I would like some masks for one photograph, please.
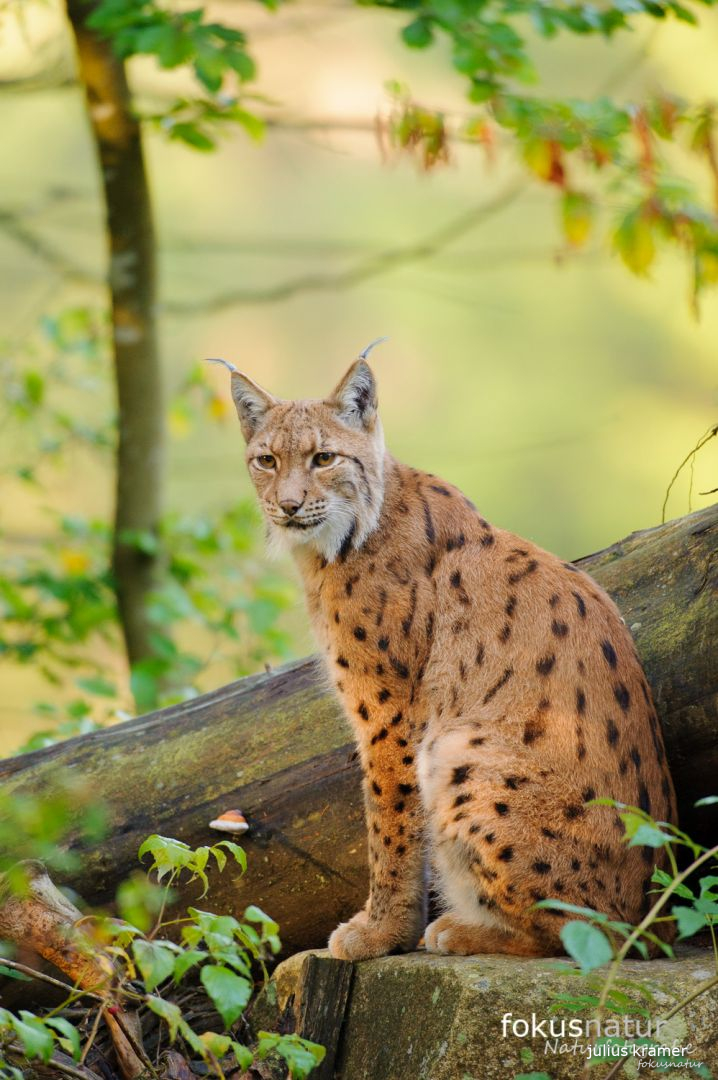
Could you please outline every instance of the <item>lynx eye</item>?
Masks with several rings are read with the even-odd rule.
[[[312,465],[319,467],[324,467],[330,465],[335,461],[337,456],[336,453],[324,451],[315,454],[312,460]]]
[[[263,468],[268,469],[274,469],[276,465],[276,458],[270,454],[263,454],[256,458],[257,463]]]

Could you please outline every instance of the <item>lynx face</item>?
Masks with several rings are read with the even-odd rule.
[[[376,384],[367,363],[358,359],[332,394],[323,401],[280,401],[239,372],[232,372],[232,393],[245,439],[247,465],[267,521],[268,535],[271,546],[310,545],[330,562],[342,551],[359,546],[376,525],[382,504],[384,443],[382,429],[376,413]]]

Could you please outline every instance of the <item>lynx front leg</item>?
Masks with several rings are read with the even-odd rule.
[[[415,947],[423,929],[423,855],[421,810],[416,783],[397,782],[390,771],[365,784],[365,793],[370,881],[370,894],[365,908],[333,932],[329,940],[329,949],[335,958],[350,960],[362,960],[399,951],[409,951]]]

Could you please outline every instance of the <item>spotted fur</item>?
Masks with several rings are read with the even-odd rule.
[[[625,845],[620,821],[612,808],[585,805],[597,796],[609,796],[675,823],[675,798],[656,711],[630,636],[609,596],[582,570],[487,522],[454,486],[396,461],[385,451],[372,372],[361,358],[326,401],[279,402],[242,374],[233,372],[233,394],[247,444],[247,462],[264,511],[271,541],[291,548],[303,578],[312,623],[357,742],[364,778],[371,894],[364,909],[332,934],[329,947],[336,957],[361,959],[415,946],[422,932],[422,863],[428,851],[446,912],[425,930],[426,948],[441,952],[549,955],[561,952],[562,913],[534,907],[546,896],[592,907],[631,923],[641,919],[655,852]]]

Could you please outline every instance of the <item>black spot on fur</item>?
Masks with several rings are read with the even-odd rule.
[[[584,691],[579,687],[576,692],[576,705],[577,711],[581,716],[585,711],[586,703],[586,699]]]
[[[431,484],[429,486],[431,490],[441,494],[446,497],[451,497],[451,492],[445,487],[441,485],[437,485]]]
[[[549,600],[549,604],[551,608],[555,608],[559,604],[560,600],[559,594],[553,593]]]
[[[414,790],[414,786],[412,784],[400,783],[397,785],[399,793],[403,795],[407,795],[411,794]]]
[[[472,737],[469,741],[469,746],[478,746],[483,745],[485,741],[485,737],[478,736],[476,737]]]
[[[372,781],[372,789],[375,795],[380,796],[382,795],[382,789],[376,781]]]
[[[551,864],[544,861],[536,861],[532,864],[532,868],[537,874],[544,875],[550,873],[551,869]]]
[[[369,712],[366,704],[362,702],[357,708],[357,712],[365,721],[369,721]]]
[[[465,537],[463,533],[461,533],[457,536],[448,538],[446,542],[446,548],[447,552],[462,548],[465,543]]]
[[[459,785],[465,783],[469,778],[471,771],[471,765],[463,765],[454,768],[452,773],[451,784],[454,785]]]
[[[508,598],[505,607],[505,612],[508,617],[512,617],[515,611],[517,600],[516,596],[512,594]]]
[[[396,657],[390,656],[389,659],[391,666],[398,676],[403,679],[409,678],[409,670],[406,664],[405,664]]]
[[[384,636],[379,639],[377,643],[379,650],[383,651],[387,651],[389,647],[389,638]]]
[[[455,588],[460,588],[462,583],[461,580],[461,574],[458,569],[451,574],[450,581],[451,586]]]
[[[618,743],[619,737],[619,730],[612,718],[608,718],[606,722],[607,728],[607,740],[610,746],[614,746]]]
[[[483,704],[487,704],[495,695],[509,680],[513,674],[513,667],[512,666],[506,668],[501,676],[486,693],[483,700]]]
[[[590,787],[586,787],[582,792],[582,799],[584,802],[588,802],[594,799],[596,795],[594,788]]]
[[[568,625],[562,621],[554,619],[551,626],[552,632],[556,637],[563,638],[568,634]]]
[[[586,605],[584,600],[580,593],[573,591],[573,595],[575,599],[579,615],[582,619],[586,617]]]
[[[386,702],[391,696],[391,692],[386,688],[384,688],[379,691],[378,698],[378,702],[382,703]]]
[[[341,667],[348,669],[350,665],[348,660],[342,655],[337,657],[336,662]]]
[[[651,800],[646,786],[642,781],[639,786],[639,799],[638,804],[641,810],[648,814],[651,814]]]
[[[530,745],[545,734],[545,723],[541,717],[537,716],[525,723],[523,735],[523,741],[525,745]]]
[[[502,802],[494,802],[494,808],[499,815],[504,816],[509,813],[509,807],[506,803]]]
[[[452,808],[457,808],[472,800],[473,796],[471,793],[462,793],[455,798]]]
[[[509,584],[515,584],[524,578],[536,571],[539,565],[537,559],[531,559],[522,570],[511,573],[508,578]]]
[[[391,719],[391,724],[394,726],[398,725],[402,721],[403,713],[399,710]]]
[[[495,540],[493,533],[487,532],[482,536],[480,540],[481,546],[487,547],[493,545]]]
[[[432,516],[427,500],[422,497],[422,503],[424,516],[425,530],[426,537],[430,544],[435,543],[436,535]]]
[[[613,646],[608,640],[604,640],[601,644],[601,648],[604,656],[607,662],[612,669],[615,669],[617,665],[617,655]]]
[[[387,738],[388,734],[388,729],[385,727],[383,727],[372,737],[371,742],[371,746]]]
[[[539,674],[546,676],[550,673],[554,666],[555,662],[555,655],[552,654],[539,660],[536,664],[536,669]]]
[[[628,711],[630,704],[630,695],[628,690],[624,684],[620,683],[614,690],[614,695],[621,708],[624,712]]]
[[[638,748],[635,746],[631,748],[630,753],[631,758],[637,770],[640,768],[641,762],[641,756]]]
[[[478,643],[477,647],[476,652],[475,662],[477,666],[481,666],[483,662],[485,654],[485,649],[483,643]]]
[[[364,627],[360,626],[356,626],[353,631],[353,635],[358,641],[362,641],[366,640],[366,631]]]
[[[541,831],[544,836],[550,839],[558,839],[558,834],[549,828],[545,827],[542,827]]]
[[[506,846],[499,851],[497,857],[499,860],[507,862],[512,860],[514,854],[513,847],[509,846]]]
[[[583,816],[585,812],[582,806],[574,804],[567,806],[564,810],[564,817],[568,820],[574,820]]]
[[[498,636],[501,643],[506,643],[511,635],[511,625],[507,623],[503,627]]]

